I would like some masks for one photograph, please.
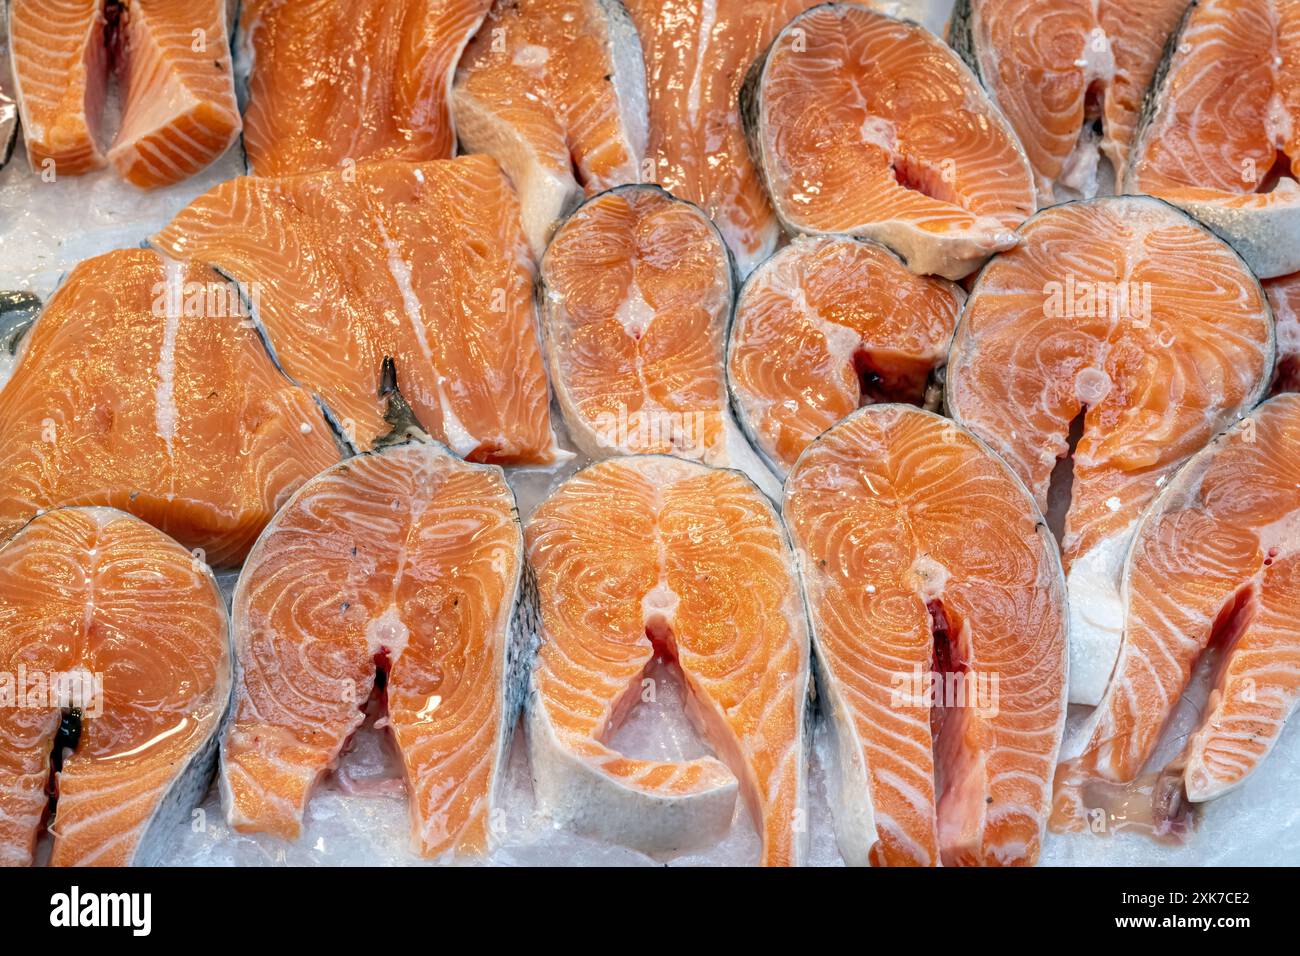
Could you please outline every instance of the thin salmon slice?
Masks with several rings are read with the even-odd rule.
[[[107,156],[125,180],[143,188],[163,186],[186,179],[218,159],[240,135],[241,121],[234,91],[226,0],[126,0],[118,30],[122,47],[125,111]]]
[[[1132,783],[1147,762],[1202,653],[1213,644],[1219,653],[1215,683],[1197,729],[1189,736],[1183,752],[1165,772],[1180,778],[1186,797],[1194,803],[1210,800],[1240,786],[1268,755],[1300,699],[1300,634],[1295,625],[1300,599],[1300,394],[1271,398],[1199,452],[1180,470],[1146,512],[1127,559],[1124,637],[1119,659],[1103,700],[1069,748],[1071,758],[1058,770],[1057,815],[1063,829],[1077,828],[1085,817],[1090,784]]]
[[[740,274],[746,275],[775,249],[779,235],[778,223],[748,152],[737,101],[746,70],[792,16],[817,4],[818,0],[624,0],[638,31],[644,56],[649,109],[648,173],[640,179],[659,183],[676,196],[700,205],[718,226],[733,253]]]
[[[820,694],[828,729],[832,811],[841,853],[853,865],[1022,865],[1036,862],[1050,805],[1050,786],[1066,715],[1067,627],[1064,580],[1054,544],[1037,507],[1013,472],[971,433],[932,413],[901,404],[868,406],[834,426],[805,451],[786,482],[784,512],[804,574]]]
[[[1230,247],[1176,208],[1149,197],[1113,197],[1062,205],[1040,212],[1021,227],[1023,245],[992,260],[974,285],[959,322],[946,373],[946,402],[951,415],[991,445],[1015,470],[1047,513],[1055,487],[1069,502],[1059,540],[1071,591],[1071,702],[1094,704],[1100,699],[1119,650],[1122,622],[1121,570],[1132,534],[1145,507],[1184,461],[1264,397],[1275,360],[1273,323],[1261,286]],[[1068,457],[1073,483],[1053,482],[1054,468]],[[1082,428],[1072,450],[1072,428]]]
[[[897,252],[914,272],[956,279],[967,275],[993,253],[1016,245],[1015,228],[1034,208],[1034,185],[1028,162],[1014,132],[955,53],[923,27],[851,4],[824,4],[791,20],[751,68],[740,98],[750,147],[779,219],[790,233],[851,234],[877,240]]]
[[[730,413],[722,365],[726,329],[731,317],[735,286],[730,256],[720,233],[700,209],[653,186],[628,185],[602,193],[583,204],[555,234],[541,265],[544,346],[559,407],[575,443],[593,459],[621,454],[670,454],[714,465],[741,468],[772,496],[779,496],[779,487],[752,451]]]
[[[51,866],[149,865],[207,791],[215,758],[218,727],[228,705],[232,679],[226,606],[207,567],[174,541],[138,519],[109,508],[59,508],[36,517],[0,550],[0,667],[23,682],[24,705],[0,707],[0,865],[30,865],[48,805],[51,780],[58,798],[48,832],[53,836]]]
[[[818,435],[862,405],[885,401],[938,404],[936,377],[942,369],[965,293],[950,281],[913,274],[891,251],[873,242],[841,237],[799,237],[752,272],[741,291],[730,335],[727,371],[733,400],[746,431],[779,476],[785,477],[801,453]]]
[[[288,177],[241,177],[219,185],[183,210],[153,241],[171,256],[212,264],[244,289],[284,371],[323,398],[351,444],[364,450],[393,429],[381,384],[385,359],[393,359],[399,387],[423,429],[466,458],[504,463],[546,463],[557,455],[550,424],[548,388],[538,340],[532,289],[534,269],[513,189],[493,159],[477,156],[419,164],[392,161],[362,164],[353,170]]]
[[[640,164],[646,147],[647,113],[644,72],[637,33],[619,0],[521,0],[495,6],[460,61],[453,98],[457,131],[464,152],[490,154],[498,160],[519,190],[525,229],[535,254],[540,257],[556,224],[587,195],[640,179]]]
[[[486,851],[511,735],[524,689],[518,658],[524,648],[510,644],[522,557],[522,538],[513,496],[499,467],[464,463],[437,445],[413,442],[352,458],[323,472],[297,492],[259,540],[240,576],[233,600],[234,635],[240,670],[232,718],[221,751],[220,786],[229,823],[238,830],[298,838],[312,789],[336,764],[345,745],[361,723],[379,671],[384,672],[388,727],[401,756],[409,798],[412,845],[425,856]]]
[[[1258,276],[1268,278],[1300,271],[1300,190],[1290,164],[1300,158],[1300,4],[1292,0],[1197,0],[1188,6],[1182,23],[1169,44],[1144,110],[1124,182],[1126,191],[1155,195],[1181,206],[1233,244]]]
[[[493,3],[485,0],[244,0],[240,18],[242,42],[251,60],[244,142],[251,173],[272,176],[347,168],[367,160],[398,158],[419,161],[454,157],[456,141],[450,110],[450,96],[456,63]]]
[[[1124,169],[1145,94],[1160,61],[1164,44],[1181,19],[1187,0],[1150,0],[1138,5],[1122,0],[959,0],[953,12],[949,37],[1007,117],[1025,149],[1034,171],[1040,208],[1068,198],[1090,198],[1113,187]],[[1099,165],[1103,157],[1110,164],[1107,170]]]
[[[1277,346],[1277,357],[1273,385],[1273,393],[1300,392],[1300,273],[1294,273],[1288,276],[1267,280],[1263,284],[1276,321]]]
[[[761,861],[766,865],[798,865],[806,853],[805,752],[811,730],[805,715],[810,688],[806,623],[792,554],[779,518],[770,502],[741,474],[675,458],[649,455],[607,460],[576,473],[539,507],[526,526],[527,550],[540,607],[540,647],[532,675],[528,723],[530,757],[538,805],[558,823],[649,853],[668,854],[716,839],[731,824],[738,787],[762,838]],[[657,654],[677,662],[689,693],[688,712],[717,755],[682,761],[638,760],[609,746],[610,735],[646,693],[643,677]]]
[[[166,259],[149,249],[111,252],[79,263],[52,297],[24,341],[16,367],[0,394],[0,541],[44,509],[63,504],[109,505],[127,511],[167,532],[215,566],[237,566],[280,504],[302,483],[340,456],[328,424],[311,395],[288,380],[276,367],[239,306],[237,289],[207,268]]]
[[[100,125],[107,81],[108,58],[104,43],[105,21],[101,0],[8,0],[8,27],[16,96],[27,155],[33,171],[58,175],[79,175],[104,166],[106,161],[100,142]]]

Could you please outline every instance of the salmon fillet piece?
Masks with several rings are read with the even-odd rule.
[[[464,152],[487,153],[498,160],[519,190],[525,229],[535,254],[540,257],[555,226],[583,197],[619,185],[639,181],[647,133],[645,82],[637,34],[619,0],[519,0],[495,6],[460,61],[453,98],[457,131]]]
[[[1073,741],[1057,776],[1057,812],[1063,829],[1077,829],[1086,818],[1085,798],[1092,782],[1131,784],[1146,764],[1202,653],[1213,643],[1219,654],[1214,685],[1197,729],[1188,738],[1183,752],[1164,773],[1180,778],[1184,794],[1194,803],[1210,800],[1241,786],[1271,751],[1300,698],[1300,637],[1295,626],[1300,594],[1300,395],[1286,394],[1265,402],[1194,456],[1153,503],[1141,522],[1126,564],[1126,606],[1123,646],[1105,697]]]
[[[713,841],[731,825],[738,788],[761,836],[763,865],[798,865],[806,856],[806,757],[810,684],[807,633],[795,566],[780,520],[769,501],[742,475],[670,457],[645,455],[602,461],[575,474],[538,508],[526,525],[527,554],[535,579],[541,624],[527,719],[530,758],[538,804],[556,822],[647,853],[668,854]],[[608,738],[646,691],[643,677],[657,654],[677,662],[689,693],[688,712],[717,755],[682,761],[639,760],[611,748]]]
[[[969,432],[936,415],[904,405],[868,405],[834,427],[806,450],[786,482],[784,512],[802,566],[818,669],[818,688],[830,732],[832,810],[841,852],[850,865],[1028,865],[1037,861],[1050,805],[1050,786],[1066,715],[1067,635],[1064,581],[1055,548],[1039,511],[1012,471]]]
[[[27,706],[0,706],[0,865],[30,865],[49,801],[51,770],[58,799],[50,826],[53,866],[118,866],[151,864],[208,789],[213,765],[218,727],[230,699],[231,675],[228,616],[215,581],[206,566],[171,539],[138,519],[109,508],[57,508],[34,519],[0,550],[0,669],[27,677]],[[36,675],[68,692],[62,699],[36,692]],[[51,753],[58,747],[58,763],[51,767]],[[61,722],[74,732],[60,734]]]
[[[448,103],[456,64],[492,4],[487,0],[244,0],[241,13],[241,36],[252,63],[248,84],[244,142],[251,173],[272,176],[345,168],[369,160],[397,158],[418,161],[454,157],[456,140]]]
[[[385,359],[394,360],[398,385],[421,427],[465,458],[502,463],[547,463],[558,454],[550,425],[548,388],[538,340],[532,289],[535,268],[520,224],[518,200],[498,165],[486,156],[417,164],[393,161],[361,164],[355,170],[288,177],[243,177],[221,184],[194,201],[152,240],[170,256],[209,264],[240,283],[285,372],[323,399],[348,442],[363,451],[394,429],[380,385]]]
[[[1023,245],[992,260],[974,285],[957,329],[946,372],[946,403],[953,418],[976,433],[1012,466],[1047,514],[1058,461],[1069,458],[1070,484],[1056,483],[1068,503],[1059,541],[1071,591],[1071,702],[1096,704],[1119,651],[1122,622],[1121,571],[1134,527],[1152,498],[1186,459],[1263,397],[1273,370],[1274,326],[1260,284],[1230,247],[1173,206],[1148,197],[1112,197],[1061,205],[1038,213],[1020,229]]]
[[[221,751],[220,785],[229,824],[243,832],[264,832],[296,840],[313,787],[337,762],[343,747],[361,723],[379,671],[384,673],[388,726],[400,753],[409,797],[412,846],[424,856],[485,852],[492,838],[492,817],[522,695],[521,647],[509,644],[522,557],[522,538],[512,494],[499,467],[466,464],[435,445],[418,441],[355,457],[322,473],[297,492],[262,536],[241,574],[233,601],[234,633],[240,669],[233,714]]]
[[[1277,356],[1273,384],[1273,393],[1300,392],[1300,272],[1265,281],[1263,285],[1276,322]]]
[[[237,566],[280,504],[303,482],[339,457],[328,423],[310,395],[279,372],[239,305],[237,289],[209,269],[166,259],[150,249],[115,251],[80,263],[53,295],[23,343],[15,369],[0,393],[0,541],[44,509],[65,504],[109,505],[130,512],[170,534],[214,566]]]

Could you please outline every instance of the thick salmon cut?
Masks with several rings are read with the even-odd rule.
[[[784,510],[803,572],[818,671],[818,694],[830,734],[829,792],[840,850],[847,863],[861,865],[1025,865],[1037,861],[1051,800],[1050,786],[1066,718],[1067,624],[1064,581],[1054,542],[1032,498],[1006,464],[966,430],[934,414],[903,405],[868,406],[836,425],[805,451],[786,482]]]
[[[538,340],[532,289],[534,269],[511,185],[493,159],[480,156],[418,164],[394,161],[362,164],[353,170],[288,177],[241,177],[217,186],[185,208],[153,241],[171,256],[210,264],[237,281],[246,293],[283,369],[323,399],[351,444],[364,450],[392,430],[381,375],[386,358],[394,361],[398,385],[423,429],[466,458],[504,463],[541,463],[553,460],[557,451],[550,425],[548,388]]]
[[[117,29],[120,40],[125,107],[121,123],[107,156],[125,180],[144,188],[163,186],[188,178],[218,159],[240,135],[241,121],[234,88],[226,0],[125,0]]]
[[[791,20],[751,68],[740,97],[750,148],[780,220],[791,233],[850,234],[877,240],[899,254],[914,272],[958,279],[976,269],[990,254],[1016,245],[1015,227],[1035,208],[1034,185],[1028,162],[1014,132],[955,53],[923,27],[851,4],[824,4]]]
[[[1160,60],[1165,41],[1178,24],[1188,0],[1147,0],[1140,4],[1114,0],[959,0],[953,12],[949,37],[1006,116],[1027,153],[1034,172],[1040,208],[1069,198],[1088,198],[1113,191],[1124,170],[1143,100]]]
[[[1144,108],[1124,180],[1125,191],[1158,196],[1182,206],[1232,244],[1259,277],[1268,278],[1300,271],[1300,191],[1291,166],[1300,156],[1300,4],[1292,0],[1193,0],[1168,45]]]
[[[313,787],[335,766],[346,743],[363,721],[363,709],[383,673],[388,727],[400,752],[409,798],[412,845],[425,856],[486,850],[499,786],[524,688],[523,644],[510,644],[511,625],[522,562],[522,538],[513,494],[496,466],[466,464],[435,444],[409,441],[339,463],[303,486],[277,516],[252,552],[236,587],[232,610],[239,674],[232,717],[221,751],[220,786],[229,823],[239,830],[297,838]]]
[[[107,82],[108,57],[104,39],[105,21],[101,0],[9,0],[6,8],[16,97],[27,154],[32,171],[57,175],[79,175],[106,165],[100,129]]]
[[[162,529],[215,566],[237,566],[280,504],[302,483],[340,456],[328,423],[309,393],[290,382],[276,367],[240,308],[236,289],[207,268],[168,260],[149,249],[115,251],[80,263],[57,290],[22,343],[16,367],[0,393],[0,541],[42,510],[62,504],[107,505],[127,511]]]
[[[624,0],[639,33],[645,64],[649,109],[648,172],[641,180],[658,182],[676,196],[700,205],[718,226],[733,253],[741,276],[746,275],[775,249],[780,229],[747,149],[737,99],[746,70],[790,18],[816,4],[819,0]]]
[[[964,295],[959,287],[944,279],[915,275],[889,250],[870,241],[841,237],[799,237],[752,272],[742,289],[730,333],[727,370],[733,400],[746,431],[779,476],[785,476],[803,451],[818,435],[862,405],[884,401],[939,404],[936,377],[942,370]]]
[[[1273,385],[1273,393],[1290,392],[1300,392],[1300,272],[1291,275],[1265,281],[1263,285],[1276,322],[1277,356]]]
[[[1069,458],[1070,485],[1059,472],[1055,487],[1068,497],[1060,545],[1071,591],[1071,702],[1095,704],[1101,696],[1119,650],[1123,611],[1120,575],[1134,527],[1149,502],[1183,462],[1264,396],[1275,359],[1273,323],[1261,286],[1230,247],[1172,205],[1147,197],[1113,197],[1062,205],[1040,212],[1021,227],[1023,245],[994,259],[979,276],[963,311],[947,364],[946,399],[951,415],[991,445],[1022,478],[1043,510],[1048,512],[1057,462]]]
[[[583,197],[618,185],[639,182],[647,135],[647,107],[641,50],[636,31],[619,0],[519,0],[495,5],[460,62],[453,97],[456,128],[464,152],[490,154],[498,160],[519,190],[525,231],[536,255],[540,257],[555,226]]]
[[[57,508],[32,520],[0,550],[0,667],[11,680],[9,701],[0,710],[0,865],[30,865],[53,790],[58,798],[48,830],[53,838],[50,862],[54,866],[147,865],[154,862],[207,790],[215,760],[218,728],[229,702],[232,681],[229,624],[225,605],[210,571],[179,544],[140,520],[110,508]]]
[[[587,201],[560,228],[548,248],[540,269],[545,352],[558,404],[575,443],[593,459],[621,454],[668,454],[746,471],[768,494],[779,497],[779,488],[747,443],[730,412],[723,370],[726,329],[731,317],[734,294],[731,259],[722,236],[698,206],[676,199],[656,186],[629,185],[609,190]]]
[[[1117,666],[1101,703],[1081,729],[1058,773],[1057,812],[1065,829],[1075,826],[1084,816],[1089,784],[1130,784],[1146,764],[1202,653],[1212,644],[1219,655],[1214,684],[1197,729],[1187,738],[1184,751],[1164,773],[1180,779],[1189,801],[1204,802],[1240,786],[1269,754],[1300,699],[1300,633],[1295,626],[1300,600],[1300,395],[1281,395],[1264,403],[1194,456],[1168,483],[1143,517],[1127,559],[1124,636]]]
[[[367,160],[396,158],[420,161],[454,157],[456,141],[450,110],[450,96],[456,63],[492,4],[485,0],[244,0],[240,17],[242,43],[251,61],[246,110],[244,144],[252,174],[271,176],[348,168]]]
[[[647,853],[668,854],[715,840],[731,825],[738,788],[761,836],[764,865],[799,865],[806,853],[806,750],[811,729],[806,715],[810,686],[806,621],[794,561],[783,527],[771,503],[741,474],[671,457],[647,455],[613,459],[590,466],[566,481],[532,515],[524,532],[540,610],[540,646],[532,674],[527,723],[534,788],[541,809],[556,822]],[[614,750],[606,741],[645,694],[644,675],[657,655],[676,661],[688,690],[688,713],[717,755],[684,761],[637,759]]]

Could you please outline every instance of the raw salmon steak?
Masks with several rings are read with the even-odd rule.
[[[239,136],[242,126],[234,88],[226,0],[124,0],[118,30],[125,107],[120,125],[107,155],[124,179],[146,189],[185,180],[218,159]]]
[[[638,180],[647,137],[647,110],[643,64],[637,33],[619,0],[518,0],[495,5],[461,60],[453,96],[456,127],[464,152],[490,154],[499,161],[519,191],[525,230],[535,254],[540,257],[555,226],[586,195]]]
[[[730,336],[727,370],[733,400],[746,431],[779,476],[786,475],[804,449],[825,430],[861,405],[884,401],[938,404],[937,374],[942,370],[964,295],[960,288],[945,279],[915,275],[887,248],[866,240],[822,236],[797,238],[751,273],[741,292]]]
[[[718,226],[732,251],[742,277],[775,250],[780,229],[747,149],[737,101],[746,70],[792,16],[817,4],[818,0],[623,0],[639,32],[645,63],[649,109],[649,134],[645,181],[656,181],[676,196],[699,204]]]
[[[232,679],[228,618],[224,601],[208,568],[170,538],[134,517],[109,508],[57,508],[32,520],[0,550],[0,670],[18,681],[9,690],[24,697],[0,707],[0,865],[30,865],[53,789],[58,799],[48,829],[52,839],[51,866],[152,864],[207,791],[215,759],[218,727],[228,707]]]
[[[252,174],[271,176],[348,168],[367,160],[396,158],[419,161],[454,157],[456,140],[450,113],[450,95],[456,63],[493,3],[485,0],[244,0],[241,13],[241,41],[251,62],[243,141]]]
[[[547,381],[538,342],[532,289],[534,266],[520,223],[518,201],[495,161],[479,156],[419,164],[393,161],[362,164],[353,170],[288,177],[241,177],[219,185],[183,210],[153,241],[170,255],[211,264],[241,285],[285,372],[321,397],[351,444],[364,450],[391,430],[380,380],[385,358],[394,361],[399,386],[422,427],[462,456],[481,461],[535,463],[552,461],[556,453],[549,417]]]
[[[540,646],[532,674],[527,720],[530,760],[539,807],[555,822],[646,853],[667,854],[708,843],[724,833],[732,821],[738,788],[760,834],[764,865],[798,865],[806,853],[806,750],[810,736],[808,639],[798,577],[783,526],[772,505],[743,475],[671,457],[646,455],[606,460],[576,473],[536,510],[526,526],[527,549],[540,607]],[[645,674],[657,656],[677,663],[688,691],[687,712],[717,755],[682,761],[639,759],[611,748],[608,738],[648,691]]]
[[[1276,320],[1277,348],[1277,359],[1273,385],[1273,392],[1300,392],[1300,272],[1286,276],[1265,281],[1263,285]]]
[[[955,53],[923,27],[851,4],[824,4],[791,20],[749,72],[740,99],[750,147],[780,221],[793,233],[846,233],[877,240],[897,252],[914,272],[958,279],[975,270],[990,254],[1016,245],[1015,227],[1034,209],[1034,186],[1028,162],[1014,132]]]
[[[1023,245],[992,260],[975,283],[961,317],[948,361],[945,395],[949,413],[991,445],[1022,478],[1045,513],[1069,505],[1059,535],[1070,592],[1071,638],[1071,702],[1094,704],[1100,699],[1119,649],[1122,624],[1121,569],[1135,526],[1150,500],[1188,457],[1262,398],[1271,377],[1274,352],[1273,323],[1261,286],[1229,246],[1173,206],[1148,197],[1113,197],[1062,205],[1040,212],[1021,227]]]
[[[1114,193],[1117,179],[1123,174],[1144,97],[1158,65],[1166,39],[1178,24],[1188,0],[1144,0],[1139,5],[1127,0],[959,0],[952,14],[951,41],[1011,123],[1033,167],[1040,208],[1062,200]]]
[[[401,757],[409,800],[412,845],[424,856],[484,851],[491,837],[491,819],[524,687],[522,648],[509,645],[522,561],[522,539],[513,496],[499,467],[464,463],[431,442],[410,442],[350,459],[325,471],[300,489],[269,526],[241,573],[232,604],[239,673],[234,709],[221,751],[220,787],[229,823],[238,830],[298,838],[313,786],[337,764],[344,746],[363,721],[363,710],[382,671],[387,724]]]
[[[56,175],[80,175],[107,164],[101,141],[102,112],[106,95],[108,60],[103,0],[8,0],[7,9],[9,38],[15,90],[24,142],[32,171]]]
[[[1073,827],[1084,817],[1090,784],[1132,783],[1147,762],[1202,653],[1211,645],[1218,654],[1214,683],[1197,729],[1188,737],[1182,753],[1165,772],[1181,780],[1183,793],[1192,803],[1210,800],[1240,786],[1268,755],[1300,699],[1300,633],[1296,627],[1300,597],[1300,395],[1282,395],[1267,401],[1195,455],[1171,480],[1144,515],[1127,559],[1124,635],[1118,662],[1102,701],[1070,746],[1070,758],[1058,771],[1057,813]]]
[[[583,204],[555,235],[541,264],[544,345],[556,396],[570,434],[581,449],[594,459],[618,454],[663,453],[743,470],[775,498],[780,489],[746,442],[730,413],[723,371],[723,350],[734,297],[732,265],[724,239],[698,206],[671,197],[659,187],[630,185],[604,192]]]
[[[1124,181],[1125,191],[1159,196],[1184,208],[1232,244],[1261,279],[1300,271],[1300,190],[1290,165],[1300,157],[1300,3],[1295,0],[1197,0],[1189,5],[1178,30],[1170,41],[1143,110]]]
[[[784,511],[803,572],[818,671],[818,692],[830,735],[828,751],[832,812],[841,853],[848,863],[860,865],[1024,865],[1037,861],[1050,805],[1050,787],[1066,716],[1067,626],[1064,580],[1054,543],[1037,506],[1007,465],[966,430],[934,414],[905,405],[868,406],[833,427],[805,451],[786,482]]]
[[[114,251],[80,263],[57,290],[22,343],[16,367],[0,393],[0,541],[41,510],[61,504],[109,505],[130,512],[167,532],[215,566],[237,566],[280,504],[301,484],[340,456],[328,423],[309,393],[293,384],[276,367],[241,309],[236,288],[205,267],[167,260],[150,249]]]

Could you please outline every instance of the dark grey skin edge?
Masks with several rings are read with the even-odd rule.
[[[956,0],[950,16],[947,40],[948,44],[969,67],[985,90],[990,90],[980,67],[972,26],[974,0]]]
[[[41,300],[34,294],[20,290],[0,292],[0,350],[11,356],[17,355],[18,348],[26,335],[34,325],[43,307]]]

